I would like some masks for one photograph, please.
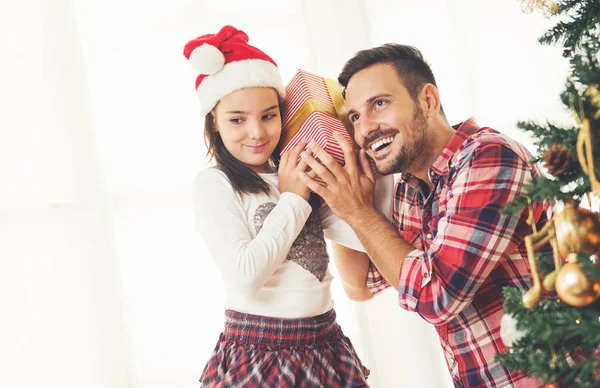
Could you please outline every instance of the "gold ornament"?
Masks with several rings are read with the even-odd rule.
[[[588,175],[590,180],[590,183],[593,193],[600,197],[600,183],[597,179],[595,172],[593,149],[593,144],[591,134],[591,125],[589,119],[583,119],[582,126],[579,131],[577,142],[577,152],[580,164],[584,173]]]
[[[576,202],[567,202],[564,210],[553,218],[554,223],[559,255],[565,257],[571,253],[581,253],[591,255],[597,252],[600,247],[600,220],[596,214],[586,209],[580,208]]]
[[[521,0],[521,10],[526,13],[531,13],[537,10],[544,16],[548,18],[560,9],[557,3],[553,0]]]
[[[577,255],[573,253],[569,255],[568,263],[561,268],[556,277],[556,292],[563,302],[575,307],[584,307],[594,302],[597,298],[600,291],[600,281],[592,282],[577,262]]]
[[[528,198],[529,206],[529,214],[527,223],[532,226],[533,233],[525,238],[525,243],[527,251],[529,264],[532,272],[532,280],[533,284],[532,288],[525,292],[522,298],[524,307],[531,309],[535,308],[539,303],[543,294],[537,262],[536,255],[536,250],[550,242],[552,247],[555,266],[555,272],[559,269],[562,263],[558,252],[555,229],[553,220],[548,221],[538,233],[533,214],[534,213],[530,197]],[[550,284],[544,284],[544,288],[553,286]],[[548,276],[555,276],[551,274]]]
[[[543,286],[545,291],[553,293],[556,292],[556,279],[558,272],[556,269],[544,277]]]
[[[593,365],[593,370],[592,374],[595,380],[599,382],[600,382],[600,355],[598,354],[597,354],[592,357],[594,358]],[[597,347],[596,351],[597,353],[599,349]]]
[[[561,293],[566,296],[565,302],[569,304],[578,290],[574,289],[573,278],[574,268],[570,267],[568,271],[563,272],[561,257],[566,257],[574,253],[594,254],[600,247],[600,220],[596,214],[588,210],[579,208],[576,202],[570,201],[565,204],[565,209],[551,220],[538,232],[535,227],[531,202],[529,206],[529,217],[527,221],[533,227],[533,233],[525,238],[525,243],[528,255],[528,260],[531,268],[533,286],[523,296],[523,306],[529,309],[535,308],[539,303],[543,294],[542,288],[549,292],[558,292],[558,280],[561,275]],[[555,268],[553,272],[547,275],[542,285],[540,278],[536,255],[536,250],[548,243],[551,244]],[[582,273],[579,265],[575,264]]]
[[[586,88],[584,95],[587,99],[590,104],[591,105],[596,109],[592,116],[595,119],[600,119],[600,92],[596,86],[595,85],[591,85]]]
[[[576,262],[569,264],[564,270],[560,256],[565,257],[572,253],[595,254],[600,248],[600,220],[597,214],[585,209],[580,209],[577,203],[567,202],[563,211],[551,220],[538,232],[533,221],[533,210],[530,201],[528,222],[533,226],[533,233],[525,238],[525,242],[532,274],[533,287],[523,295],[523,305],[529,309],[533,309],[539,304],[543,293],[542,288],[547,291],[556,291],[565,303],[575,306],[585,306],[597,299],[600,290],[600,281],[592,283]],[[590,120],[586,118],[582,120],[577,111],[573,108],[576,118],[581,126],[577,141],[577,154],[582,169],[589,177],[592,191],[600,198],[600,183],[596,176],[594,163],[593,146]],[[552,245],[555,270],[546,276],[542,286],[540,279],[536,256],[536,250],[547,243]],[[600,106],[600,96],[597,88],[587,89],[586,96],[594,106]],[[579,104],[581,113],[583,113],[583,102],[580,98]],[[537,3],[529,1],[528,4]]]

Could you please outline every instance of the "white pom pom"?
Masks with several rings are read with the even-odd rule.
[[[521,338],[525,333],[517,329],[517,320],[509,314],[502,315],[501,321],[500,336],[503,342],[506,346],[511,347],[515,341]]]
[[[223,68],[225,61],[223,53],[215,46],[205,43],[194,49],[190,55],[189,60],[192,66],[199,74],[210,75],[219,71]]]

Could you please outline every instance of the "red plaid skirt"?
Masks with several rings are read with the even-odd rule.
[[[299,388],[368,387],[367,378],[370,372],[360,361],[351,342],[342,332],[337,322],[334,310],[315,317],[298,319],[280,319],[240,313],[227,309],[225,328],[202,374],[200,387],[233,387],[256,388],[260,387]]]

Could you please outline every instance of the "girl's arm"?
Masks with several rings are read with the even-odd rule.
[[[249,229],[256,227],[248,222],[248,217],[242,206],[241,199],[234,191],[225,175],[219,170],[211,168],[200,173],[194,183],[193,197],[196,228],[203,238],[213,259],[221,271],[227,287],[242,293],[251,294],[257,292],[285,259],[293,243],[302,229],[311,212],[311,207],[302,197],[289,192],[283,193],[275,206],[266,218],[259,233],[253,239]]]

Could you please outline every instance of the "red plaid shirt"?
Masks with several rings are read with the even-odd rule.
[[[502,208],[519,196],[523,196],[524,186],[539,174],[537,167],[529,163],[531,156],[524,147],[513,140],[489,128],[482,128],[471,118],[458,126],[455,134],[429,170],[430,180],[434,187],[431,192],[422,181],[409,174],[403,174],[396,186],[393,218],[399,234],[416,248],[405,258],[399,274],[399,304],[404,309],[417,312],[426,320],[436,326],[448,367],[456,387],[537,387],[542,385],[539,381],[511,372],[494,360],[495,354],[506,349],[500,338],[500,323],[503,312],[502,287],[511,286],[524,290],[531,287],[530,272],[524,239],[533,229],[526,223],[528,210],[514,216],[502,214]],[[367,283],[371,292],[376,293],[390,286],[371,263]],[[547,218],[542,206],[535,206],[535,218],[540,228]]]

